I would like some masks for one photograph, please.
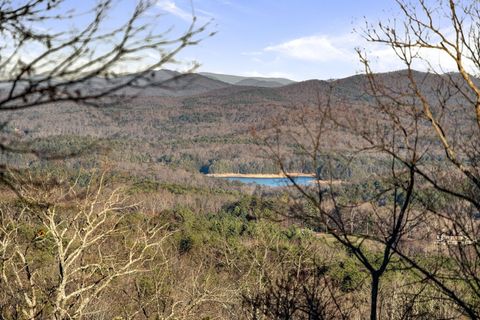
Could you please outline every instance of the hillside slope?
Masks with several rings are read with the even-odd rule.
[[[104,108],[91,108],[70,103],[56,104],[15,112],[7,129],[13,132],[24,132],[22,140],[31,142],[44,148],[63,149],[73,146],[75,140],[85,144],[99,141],[108,146],[110,157],[119,163],[126,162],[136,166],[152,163],[178,166],[192,171],[241,172],[271,172],[277,170],[263,152],[261,144],[252,137],[251,132],[254,127],[260,134],[266,134],[270,123],[280,117],[298,115],[298,107],[315,107],[330,97],[330,114],[337,119],[381,121],[381,115],[370,107],[373,99],[366,90],[368,79],[362,75],[331,81],[311,80],[274,88],[247,86],[236,86],[196,74],[187,74],[165,81],[160,88],[150,88],[131,101]],[[361,143],[358,136],[342,128],[332,128],[322,141],[324,152],[332,154],[346,154]],[[435,90],[443,83],[442,76],[420,73],[416,73],[424,91],[433,99]],[[376,75],[387,85],[395,84],[396,88],[408,90],[409,84],[404,71]],[[311,171],[292,157],[292,171]],[[461,98],[452,100],[457,105],[458,120],[465,114]],[[287,142],[282,147],[294,155],[295,145]],[[454,128],[455,124],[446,123],[446,129]],[[285,122],[285,128],[293,124]],[[308,121],[316,121],[314,117]]]

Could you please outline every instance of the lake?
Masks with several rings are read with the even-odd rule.
[[[291,185],[291,181],[286,177],[272,178],[267,178],[245,177],[221,177],[222,179],[226,179],[232,181],[238,181],[247,184],[256,184],[264,186],[274,187],[278,187]],[[294,177],[295,182],[300,185],[309,185],[316,178],[309,176]]]

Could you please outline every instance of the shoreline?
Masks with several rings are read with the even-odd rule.
[[[216,174],[207,174],[205,175],[209,177],[222,178],[259,178],[257,179],[266,178],[284,178],[288,177],[286,175],[282,173],[276,174],[251,174],[229,173],[218,173]],[[289,176],[294,177],[307,177],[314,178],[316,174],[310,173],[312,174],[304,173],[288,173]]]

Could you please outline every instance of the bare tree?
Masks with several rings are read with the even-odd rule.
[[[422,207],[432,219],[431,226],[439,235],[439,241],[445,245],[443,252],[446,260],[454,263],[433,266],[399,247],[395,248],[396,253],[406,262],[454,302],[462,313],[471,318],[476,318],[480,316],[477,300],[479,296],[478,262],[479,258],[478,244],[479,228],[478,221],[480,185],[480,172],[478,164],[480,133],[480,88],[477,76],[480,69],[479,51],[480,29],[480,9],[478,1],[438,1],[431,3],[421,0],[413,3],[399,0],[398,4],[401,11],[401,18],[376,25],[367,24],[363,34],[368,41],[389,47],[406,69],[403,75],[404,88],[386,81],[372,72],[372,65],[365,53],[358,50],[369,80],[368,91],[375,100],[375,106],[401,138],[396,147],[365,129],[362,134],[373,148],[394,157],[401,167],[415,175],[416,179],[414,190]],[[422,67],[431,73],[421,74],[413,69]],[[437,64],[432,57],[440,57],[442,64]]]
[[[368,57],[362,50],[358,51],[366,73],[365,95],[368,99],[362,111],[340,119],[329,115],[329,101],[318,102],[319,111],[302,112],[291,122],[296,124],[296,130],[276,124],[273,143],[267,144],[283,172],[289,176],[284,155],[278,146],[287,141],[298,145],[300,152],[318,168],[329,132],[327,123],[332,123],[352,134],[358,144],[354,149],[364,152],[375,152],[390,160],[390,169],[379,170],[382,187],[366,196],[367,201],[342,201],[340,196],[345,190],[333,184],[332,178],[328,188],[322,188],[318,181],[315,188],[300,186],[290,177],[303,201],[313,205],[314,210],[299,209],[298,219],[319,224],[364,265],[371,277],[371,319],[377,318],[379,280],[388,269],[397,265],[403,265],[417,275],[419,280],[432,285],[465,316],[476,320],[480,315],[478,304],[479,291],[478,262],[480,171],[478,166],[480,133],[480,89],[478,80],[480,31],[480,10],[478,1],[455,2],[451,1],[436,1],[432,3],[421,0],[413,2],[398,0],[401,18],[366,26],[362,34],[370,42],[388,46],[407,70],[391,74],[376,74]],[[361,229],[352,233],[353,228],[347,228],[350,209],[363,207],[367,210],[374,228],[365,234]],[[424,247],[421,254],[405,241],[407,237]],[[436,65],[432,55],[442,60],[442,65]],[[414,71],[422,66],[428,73]],[[380,207],[380,197],[387,200]],[[317,172],[317,179],[325,178]],[[335,107],[339,107],[340,101],[335,101]],[[382,253],[372,257],[371,252]]]
[[[263,288],[258,288],[256,292],[252,295],[245,295],[243,300],[244,308],[247,312],[249,319],[317,319],[321,320],[326,319],[348,319],[351,315],[354,303],[347,304],[345,294],[340,291],[338,285],[327,275],[328,267],[314,264],[309,266],[304,261],[300,261],[297,268],[289,270],[277,270],[278,275],[266,275]]]
[[[317,103],[304,106],[292,113],[285,119],[277,121],[273,126],[273,133],[269,132],[263,141],[267,147],[266,151],[276,162],[283,173],[288,177],[296,192],[291,195],[298,200],[289,215],[306,226],[323,233],[332,238],[340,244],[364,266],[370,277],[370,319],[376,319],[378,315],[381,278],[396,265],[394,255],[408,233],[410,225],[418,220],[421,215],[412,211],[412,201],[415,182],[415,172],[402,170],[396,167],[395,162],[391,160],[390,179],[383,179],[383,188],[364,198],[348,196],[349,184],[355,182],[340,181],[334,172],[335,160],[328,157],[330,135],[341,126],[331,115],[331,109],[342,101],[335,100],[334,95],[330,94],[325,98],[319,97]],[[280,147],[287,143],[296,145],[297,157],[310,165],[307,165],[315,170],[315,180],[313,184],[305,186],[298,183],[295,178],[289,174],[287,163],[291,155]],[[377,204],[380,197],[393,200],[393,207],[382,207]],[[396,201],[400,195],[405,198],[403,202]],[[361,221],[366,227],[361,228]],[[362,213],[362,219],[357,218]],[[337,170],[349,170],[347,168]]]
[[[158,225],[148,220],[141,224],[132,225],[126,221],[133,206],[125,204],[125,198],[119,190],[108,190],[103,181],[103,176],[97,179],[92,178],[86,187],[80,187],[75,183],[67,187],[60,187],[55,182],[54,187],[41,188],[37,185],[28,184],[24,178],[21,183],[23,199],[30,199],[30,203],[21,205],[19,212],[9,204],[3,205],[1,211],[0,245],[1,259],[0,267],[2,279],[0,283],[2,294],[0,310],[3,318],[18,317],[30,319],[49,318],[82,318],[92,312],[104,293],[111,289],[113,282],[149,270],[151,261],[161,262],[161,246],[170,233],[165,230],[163,225]],[[26,232],[26,226],[34,230]]]
[[[115,22],[108,17],[116,3],[112,0],[102,0],[88,12],[64,12],[68,7],[68,1],[34,0],[27,0],[19,2],[1,1],[0,6],[1,17],[0,28],[3,43],[0,54],[2,75],[1,80],[3,92],[0,107],[2,111],[26,108],[56,101],[73,101],[96,104],[99,98],[114,94],[126,87],[143,88],[157,83],[151,72],[169,62],[173,62],[174,56],[185,47],[196,44],[204,32],[206,25],[199,26],[193,13],[191,26],[179,36],[170,36],[171,31],[159,30],[158,26],[161,16],[155,12],[155,1],[142,0],[137,1],[126,21]],[[56,31],[50,29],[65,25],[64,30]],[[86,17],[89,21],[85,23],[80,22]],[[101,81],[96,86],[94,81]]]

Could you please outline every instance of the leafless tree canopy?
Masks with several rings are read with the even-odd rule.
[[[336,118],[333,109],[341,106],[341,101],[319,100],[317,107],[307,106],[301,115],[295,114],[293,122],[297,125],[293,131],[275,123],[274,139],[270,139],[268,152],[274,156],[283,171],[288,174],[285,157],[277,146],[286,141],[295,143],[307,161],[318,165],[325,156],[325,140],[329,140],[329,129],[334,125],[360,138],[355,148],[359,155],[372,152],[383,156],[385,168],[375,179],[375,184],[363,196],[363,201],[345,199],[342,193],[347,189],[333,183],[333,177],[329,182],[308,187],[298,185],[291,179],[304,200],[313,208],[306,209],[303,203],[295,214],[300,221],[319,225],[320,229],[330,234],[364,265],[371,275],[371,319],[377,319],[377,296],[382,277],[399,262],[419,275],[419,280],[433,285],[466,316],[477,319],[480,315],[478,305],[479,289],[478,264],[479,256],[479,228],[478,221],[480,185],[479,151],[480,131],[480,85],[479,76],[480,10],[479,1],[409,1],[397,0],[400,16],[377,24],[367,23],[361,33],[371,44],[389,47],[405,70],[397,73],[398,80],[389,75],[375,73],[375,65],[369,58],[368,49],[359,48],[358,53],[368,80],[365,86],[365,94],[368,99],[370,113],[354,113],[344,118]],[[425,258],[410,243],[433,239],[438,232],[440,240],[450,243],[442,250],[441,259]],[[368,229],[360,226],[361,220],[367,221]],[[429,73],[416,72],[419,67]],[[372,257],[372,249],[379,254]],[[308,115],[316,110],[316,116]]]
[[[185,47],[195,44],[204,36],[206,24],[199,26],[193,14],[191,26],[179,35],[175,35],[171,30],[161,30],[159,23],[163,18],[155,10],[155,1],[143,0],[131,2],[132,8],[125,21],[116,21],[110,15],[115,13],[115,7],[122,1],[108,0],[100,1],[86,13],[71,9],[72,1],[36,0],[14,1],[5,0],[0,3],[0,32],[1,36],[0,59],[0,86],[2,90],[0,105],[1,111],[26,108],[56,101],[74,101],[93,104],[97,104],[99,98],[118,93],[125,87],[140,88],[157,84],[151,72],[169,62],[174,61],[174,56]]]
[[[164,226],[153,224],[147,221],[144,225],[129,226],[123,221],[128,218],[128,210],[133,207],[125,204],[125,197],[119,189],[107,190],[102,177],[90,179],[86,188],[78,187],[78,181],[68,186],[39,187],[24,180],[18,182],[22,187],[23,196],[31,200],[29,205],[25,205],[18,211],[3,205],[0,210],[1,218],[0,229],[1,285],[3,293],[0,298],[2,314],[29,319],[46,318],[83,318],[88,310],[98,303],[105,291],[109,290],[113,282],[131,275],[144,272],[149,268],[148,263],[158,255],[163,242],[169,233],[162,230]],[[22,239],[21,226],[26,223],[38,224],[39,228],[31,241]],[[52,255],[38,256],[38,250],[42,247],[51,250]],[[69,209],[62,208],[66,203],[74,206]]]
[[[364,34],[367,40],[390,47],[404,66],[408,87],[400,88],[384,83],[374,74],[372,65],[367,56],[359,50],[360,57],[370,81],[368,90],[376,99],[376,106],[389,122],[389,136],[397,138],[390,142],[371,131],[363,131],[363,135],[372,147],[393,157],[400,164],[400,170],[407,170],[416,183],[413,190],[417,196],[404,203],[420,203],[421,207],[433,220],[437,232],[451,234],[460,239],[455,246],[449,246],[448,255],[455,262],[455,266],[448,268],[444,266],[428,267],[414,255],[408,254],[402,247],[393,247],[399,256],[435,285],[448,297],[457,304],[459,309],[471,318],[478,318],[479,310],[476,301],[478,294],[478,222],[475,214],[479,209],[480,180],[478,163],[480,128],[480,96],[478,76],[480,68],[478,56],[480,10],[478,1],[438,1],[432,4],[421,0],[414,3],[397,1],[402,13],[402,20],[367,26]],[[413,69],[421,66],[439,77],[437,81],[431,81],[430,75],[419,76]],[[444,200],[439,206],[431,197]],[[431,56],[440,56],[440,66]],[[458,277],[458,282],[447,280]],[[424,196],[430,190],[430,196]]]

